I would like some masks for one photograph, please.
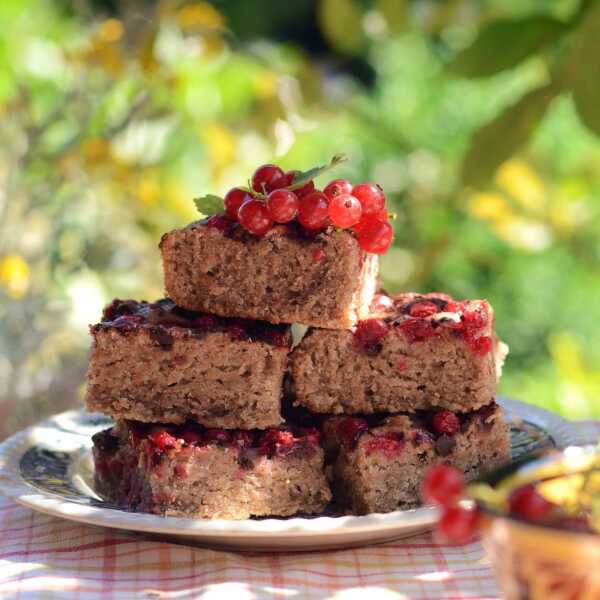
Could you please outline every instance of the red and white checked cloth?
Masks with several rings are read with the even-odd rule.
[[[198,598],[204,600],[257,600],[270,599],[311,600],[331,598],[337,600],[365,599],[365,594],[378,599],[498,598],[498,590],[481,545],[475,543],[462,547],[441,546],[433,543],[429,533],[387,544],[349,550],[306,553],[240,554],[152,541],[117,531],[82,525],[40,514],[0,497],[0,599],[63,599]],[[600,433],[600,423],[588,423],[581,424],[590,430],[590,438]]]

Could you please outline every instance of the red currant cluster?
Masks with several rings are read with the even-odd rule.
[[[312,179],[301,185],[294,182],[299,171],[285,172],[276,165],[267,164],[257,168],[252,177],[252,190],[237,187],[230,190],[223,199],[226,215],[237,222],[252,235],[261,236],[267,233],[275,223],[288,223],[295,220],[306,230],[314,232],[324,229],[330,225],[345,229],[351,228],[362,248],[369,253],[384,254],[391,245],[393,234],[385,204],[385,196],[380,187],[371,183],[361,183],[354,186],[348,181],[343,179],[332,180],[322,191],[316,189]]]
[[[428,470],[423,481],[421,492],[422,498],[426,503],[435,504],[441,507],[441,515],[436,525],[435,536],[440,542],[460,545],[472,541],[477,535],[479,527],[479,513],[477,507],[467,508],[460,505],[459,501],[464,492],[465,486],[464,474],[450,465],[440,464],[432,467]],[[555,512],[557,506],[542,496],[533,484],[527,484],[512,491],[509,495],[507,501],[507,507],[510,514],[529,521],[538,522],[545,520]]]

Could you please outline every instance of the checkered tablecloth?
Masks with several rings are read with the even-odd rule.
[[[429,533],[383,545],[347,550],[305,553],[241,554],[153,541],[118,531],[86,526],[40,514],[0,497],[0,598],[36,599],[41,598],[61,599],[198,598],[205,600],[253,600],[272,599],[309,600],[331,598],[337,600],[364,599],[443,598],[497,598],[498,589],[480,544],[475,543],[462,547],[441,546],[434,544]],[[590,429],[590,438],[600,433],[600,424],[587,422],[581,426]]]

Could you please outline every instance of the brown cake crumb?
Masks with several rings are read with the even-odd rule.
[[[293,352],[291,370],[296,404],[318,413],[342,413],[409,412],[414,410],[445,408],[455,411],[470,411],[490,403],[494,398],[497,381],[506,350],[496,337],[492,307],[484,300],[457,302],[442,294],[421,295],[415,294],[402,294],[395,297],[376,296],[369,319],[359,322],[353,330],[331,330],[312,328]]]
[[[212,519],[246,519],[252,516],[291,516],[298,513],[312,514],[321,512],[331,499],[331,493],[323,472],[324,457],[318,430],[283,428],[258,431],[207,429],[191,423],[180,426],[152,425],[122,421],[113,428],[96,434],[93,439],[96,481],[100,493],[124,508],[163,515]]]
[[[460,415],[444,411],[435,413],[423,411],[413,415],[396,415],[378,419],[346,416],[329,417],[323,424],[324,437],[328,460],[332,465],[332,487],[335,499],[344,509],[354,514],[366,514],[376,512],[386,512],[414,507],[420,503],[420,487],[425,471],[433,464],[442,462],[452,465],[464,472],[467,480],[471,480],[507,461],[511,455],[507,424],[503,423],[501,407],[493,403],[476,411]]]
[[[93,342],[89,368],[86,403],[88,410],[101,412],[117,419],[131,419],[147,422],[180,423],[191,419],[210,427],[243,428],[265,428],[281,424],[280,401],[284,374],[291,343],[289,327],[242,319],[228,319],[183,310],[167,299],[153,303],[116,300],[104,310],[103,321],[91,327]]]
[[[222,315],[259,319],[273,323],[299,323],[331,328],[347,328],[366,316],[375,289],[378,270],[378,257],[363,251],[350,232],[331,229],[313,235],[291,225],[277,225],[261,237],[252,236],[232,221],[228,228],[213,227],[205,220],[164,235],[160,244],[167,293],[180,307]]]

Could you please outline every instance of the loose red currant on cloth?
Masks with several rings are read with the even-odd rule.
[[[264,203],[256,200],[250,200],[242,205],[238,212],[238,219],[243,228],[253,235],[261,236],[268,232],[272,228],[273,222]]]
[[[353,187],[351,183],[347,180],[343,179],[337,179],[332,181],[324,188],[323,193],[327,196],[330,201],[335,197],[341,195],[351,194]]]
[[[446,506],[442,508],[442,512],[433,535],[439,543],[449,543],[455,545],[463,545],[472,541],[477,537],[479,524],[479,514],[477,510],[465,508],[458,505]]]
[[[328,201],[326,196],[322,192],[316,191],[302,198],[300,202],[298,217],[299,223],[308,230],[317,230],[325,228],[329,222],[328,205]]]
[[[349,194],[340,194],[331,198],[329,204],[329,216],[333,224],[341,228],[347,228],[356,224],[360,221],[362,214],[362,207],[357,198]]]
[[[257,168],[252,177],[252,188],[256,191],[262,193],[268,193],[276,189],[286,187],[287,183],[287,178],[283,171],[278,166],[271,164],[266,164]]]
[[[553,510],[554,505],[543,497],[535,488],[534,485],[530,484],[516,489],[509,495],[509,509],[511,513],[525,518],[530,520],[537,521],[547,516]]]
[[[449,465],[443,464],[433,466],[428,470],[421,487],[421,496],[425,502],[442,506],[456,504],[460,498],[464,490],[464,475],[457,469]]]
[[[385,207],[385,197],[383,192],[379,186],[366,182],[355,185],[352,190],[352,193],[361,203],[364,215],[370,215],[378,213]]]
[[[297,216],[299,207],[299,200],[295,193],[284,189],[279,189],[270,193],[267,198],[266,204],[269,215],[273,221],[280,223],[286,223],[291,221]]]
[[[371,253],[380,255],[385,253],[391,245],[393,237],[393,230],[390,224],[367,216],[367,218],[360,221],[360,230],[357,235],[358,242],[362,249]]]
[[[224,197],[224,206],[226,214],[233,220],[237,220],[239,209],[243,203],[252,199],[251,195],[246,191],[239,188],[231,188]]]
[[[455,435],[460,429],[460,420],[454,413],[448,410],[443,410],[434,414],[432,421],[432,426],[435,432],[439,434],[450,435]]]

